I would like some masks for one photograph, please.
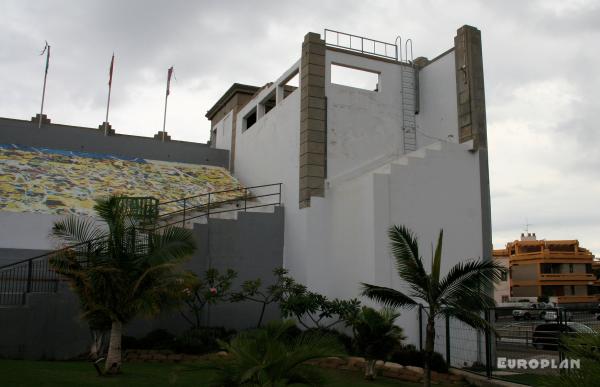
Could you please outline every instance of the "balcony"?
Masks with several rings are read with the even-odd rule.
[[[590,273],[541,273],[540,276],[540,281],[579,281],[594,282],[596,279],[595,275]]]

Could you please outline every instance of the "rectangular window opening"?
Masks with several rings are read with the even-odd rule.
[[[379,80],[380,74],[373,71],[354,68],[332,63],[330,68],[331,72],[331,83],[334,84],[347,86],[365,90],[379,92]]]
[[[243,131],[247,130],[255,124],[257,120],[257,112],[255,107],[254,109],[245,116],[243,120]]]
[[[299,86],[300,81],[300,77],[299,70],[297,70],[291,74],[287,79],[280,84],[280,87],[282,87],[283,91],[282,95],[284,99],[297,89]]]
[[[262,100],[261,104],[264,110],[264,114],[266,114],[273,109],[276,105],[276,94],[274,89],[269,95]]]

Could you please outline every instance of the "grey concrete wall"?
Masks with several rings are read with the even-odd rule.
[[[0,248],[0,267],[16,262],[38,256],[44,254],[50,250],[28,249]]]
[[[199,248],[187,264],[188,268],[200,275],[211,265],[220,270],[231,268],[237,271],[239,275],[233,288],[237,289],[244,280],[261,278],[266,286],[273,282],[272,269],[283,265],[283,208],[279,207],[272,213],[238,213],[238,220],[211,219],[209,224],[197,224],[193,231]],[[39,359],[67,359],[86,352],[90,342],[90,335],[86,324],[81,321],[77,297],[63,284],[57,294],[30,294],[24,307],[0,307],[0,357]],[[252,303],[236,303],[213,307],[206,319],[207,325],[222,326],[239,330],[256,326],[260,312],[259,305]],[[176,309],[152,319],[137,319],[125,327],[125,334],[140,337],[152,330],[162,328],[176,334],[190,328]],[[274,304],[265,314],[265,321],[279,317],[278,309]]]
[[[206,144],[180,141],[168,141],[162,142],[153,138],[119,134],[104,136],[102,131],[97,129],[56,124],[45,124],[40,128],[34,123],[28,121],[4,118],[0,118],[0,143],[52,148],[56,149],[114,154],[122,156],[143,158],[157,160],[212,165],[228,167],[229,161],[229,151],[211,148]]]

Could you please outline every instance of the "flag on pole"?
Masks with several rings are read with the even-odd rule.
[[[40,54],[40,56],[46,53],[47,55],[46,59],[45,72],[43,86],[42,98],[39,119],[38,124],[38,128],[41,128],[42,122],[43,113],[45,96],[46,85],[49,66],[50,50],[50,46],[46,40],[44,48]]]
[[[113,53],[110,65],[109,74],[109,83],[108,81],[109,88],[112,84],[113,73],[114,63],[114,53]]]
[[[40,56],[45,54],[43,53],[46,53],[47,54],[45,70],[45,74],[49,73],[48,72],[49,65],[50,51],[50,46],[46,40],[45,42],[45,46],[43,50],[40,54]]]
[[[170,83],[173,72],[173,66],[171,66],[168,70],[168,77],[167,82],[166,95],[168,96],[170,93]]]

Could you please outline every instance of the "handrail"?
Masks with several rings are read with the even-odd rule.
[[[398,58],[398,53],[399,47],[395,44],[390,43],[342,32],[328,29],[324,29],[324,40],[326,45],[363,53],[390,59],[401,62]],[[360,48],[356,48],[352,46],[352,38],[359,39],[360,41]],[[340,44],[339,39],[340,35],[348,38],[348,45]],[[335,35],[335,43],[328,42],[327,37],[328,33]],[[378,53],[376,49],[376,44],[383,45],[384,53]],[[372,51],[367,49],[369,47],[365,47],[365,41],[370,46],[372,45]],[[388,53],[388,47],[393,48],[393,55]]]
[[[173,225],[180,224],[184,225],[191,220],[220,213],[246,211],[256,208],[281,205],[282,183],[276,183],[249,187],[241,187],[234,189],[216,191],[161,203],[157,206],[183,201],[184,205],[183,209],[159,215],[156,220],[166,222],[150,228],[138,227],[141,232],[153,232]],[[48,259],[52,256],[63,251],[76,249],[103,238],[99,237],[90,240],[70,245],[30,258],[11,263],[0,267],[0,306],[8,299],[16,302],[7,304],[14,305],[25,305],[25,297],[27,293],[36,292],[56,292],[58,288],[59,276],[49,265]],[[213,196],[243,190],[243,195],[233,198],[221,200],[210,200]],[[249,193],[249,191],[268,187],[278,187],[274,193],[259,194]],[[207,203],[186,207],[187,201],[202,197],[207,197]],[[224,204],[243,201],[243,208],[239,207],[214,210]],[[273,202],[252,204],[248,205],[248,201],[269,197],[277,197]],[[176,215],[182,215],[182,219],[173,219],[170,223],[168,219]]]

